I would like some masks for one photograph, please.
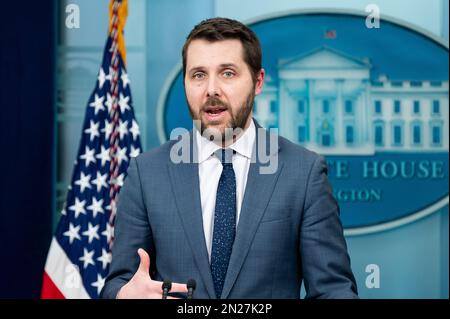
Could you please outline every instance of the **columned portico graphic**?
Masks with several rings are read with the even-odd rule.
[[[448,81],[430,81],[392,80],[382,75],[376,81],[371,78],[372,64],[366,59],[357,58],[327,47],[321,47],[309,53],[279,61],[275,80],[270,77],[262,94],[257,97],[255,103],[255,116],[265,128],[278,127],[280,135],[324,155],[372,155],[378,151],[420,151],[426,150],[437,151],[448,150],[448,139],[444,138],[448,132]]]

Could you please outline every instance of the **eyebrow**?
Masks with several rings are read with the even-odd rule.
[[[190,74],[195,72],[198,71],[202,70],[205,68],[201,66],[197,66],[199,67],[194,67],[189,70],[188,69],[188,73],[190,73]]]
[[[223,63],[225,64],[220,64],[220,68],[224,69],[225,68],[234,68],[238,69],[238,66],[232,63]]]
[[[228,68],[232,68],[239,69],[239,68],[236,64],[232,63],[224,63],[219,65],[219,68],[224,69]],[[194,72],[203,70],[206,68],[202,66],[197,66],[192,68],[187,72],[190,73],[190,74]]]

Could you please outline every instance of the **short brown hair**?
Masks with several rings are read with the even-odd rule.
[[[189,44],[196,39],[203,39],[212,42],[230,39],[237,39],[241,41],[244,51],[244,60],[250,68],[255,82],[262,67],[262,53],[260,43],[255,33],[249,28],[240,22],[238,21],[226,18],[209,18],[211,19],[204,20],[194,27],[188,36],[182,50],[183,68],[183,77],[185,77],[186,71],[186,57]]]

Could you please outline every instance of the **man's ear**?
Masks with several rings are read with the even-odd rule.
[[[256,80],[255,89],[255,95],[259,95],[261,93],[264,82],[265,76],[265,70],[262,68],[259,72],[259,73]]]

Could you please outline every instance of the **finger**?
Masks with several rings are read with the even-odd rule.
[[[138,252],[140,258],[140,262],[139,266],[138,271],[143,272],[148,275],[149,274],[150,264],[150,258],[148,254],[144,249],[140,248],[139,247]]]
[[[172,283],[172,286],[170,292],[179,292],[181,293],[188,292],[187,285],[185,284],[176,283]]]
[[[167,296],[167,299],[183,299],[181,298],[174,297],[170,296]]]

